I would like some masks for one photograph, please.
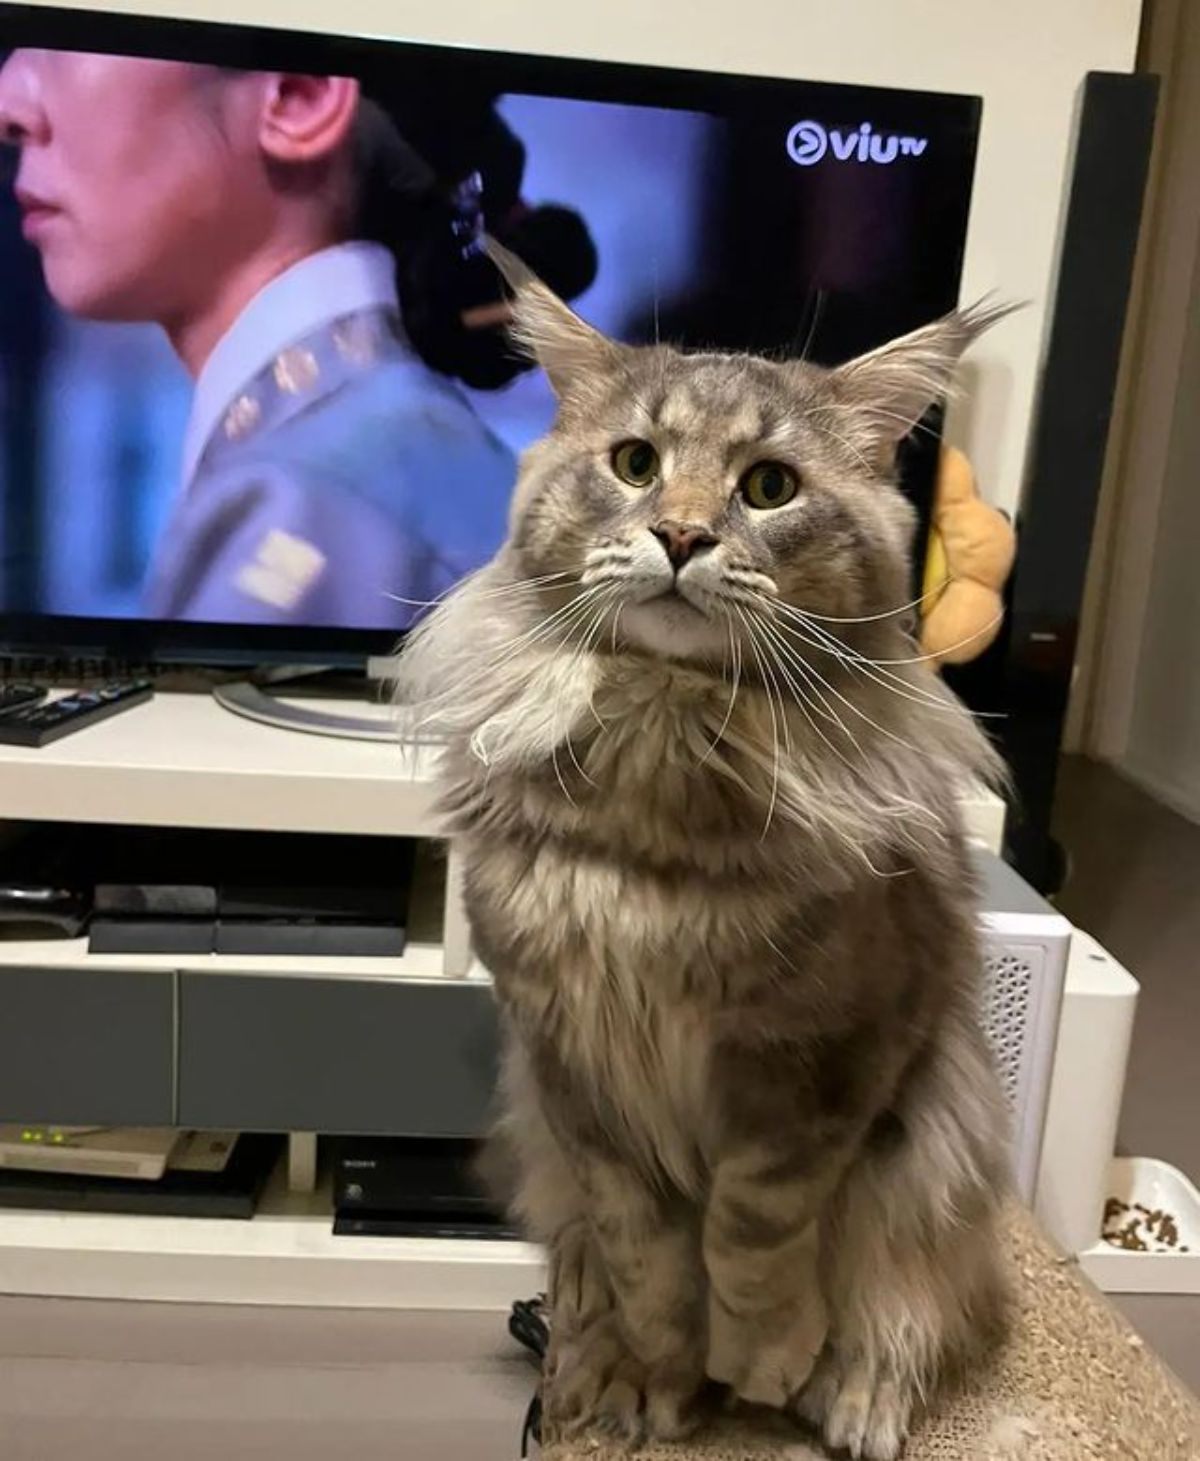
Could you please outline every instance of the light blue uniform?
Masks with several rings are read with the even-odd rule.
[[[336,246],[299,263],[261,291],[214,350],[199,377],[184,451],[184,489],[164,533],[147,585],[145,610],[151,617],[215,622],[383,628],[404,628],[419,610],[397,599],[430,601],[489,558],[502,541],[516,468],[513,456],[483,425],[462,393],[416,358],[401,332],[390,253],[374,244]]]

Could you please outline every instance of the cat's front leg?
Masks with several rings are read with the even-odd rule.
[[[894,1076],[899,1057],[883,1048],[876,1025],[866,1023],[806,1044],[759,1036],[726,1042],[714,1049],[711,1069],[716,1137],[709,1155],[713,1173],[703,1230],[703,1258],[709,1281],[709,1375],[751,1402],[785,1408],[810,1377],[830,1330],[824,1280],[829,1255],[820,1253],[821,1218]]]
[[[809,1378],[827,1337],[828,1317],[821,1284],[818,1224],[809,1216],[803,1194],[770,1178],[771,1164],[756,1147],[721,1161],[717,1168],[704,1227],[703,1252],[709,1281],[707,1374],[747,1401],[783,1409]]]
[[[578,1330],[556,1350],[554,1370],[547,1394],[547,1417],[551,1434],[598,1432],[630,1441],[680,1438],[694,1428],[705,1371],[703,1275],[697,1218],[686,1204],[667,1201],[631,1170],[618,1162],[593,1156],[582,1158],[581,1176],[590,1198],[589,1237],[607,1276],[615,1307]]]

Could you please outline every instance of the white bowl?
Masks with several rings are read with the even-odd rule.
[[[1184,1173],[1167,1163],[1150,1157],[1116,1158],[1109,1169],[1108,1195],[1130,1205],[1138,1203],[1149,1209],[1170,1212],[1178,1228],[1178,1247],[1167,1251],[1130,1251],[1102,1239],[1079,1255],[1084,1271],[1101,1290],[1112,1293],[1161,1293],[1200,1294],[1200,1192]]]

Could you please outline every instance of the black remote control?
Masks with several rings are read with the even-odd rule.
[[[150,699],[154,692],[149,680],[108,684],[91,690],[75,692],[57,700],[18,707],[0,715],[0,744],[40,747],[112,715]]]
[[[0,686],[0,715],[22,706],[41,703],[46,697],[47,691],[34,685],[5,683]]]

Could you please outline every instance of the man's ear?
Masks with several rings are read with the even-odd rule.
[[[287,72],[270,74],[260,122],[260,144],[264,152],[275,161],[293,163],[318,161],[332,154],[347,141],[354,124],[360,101],[359,82],[348,77],[312,76]]]
[[[887,456],[913,428],[931,406],[949,394],[955,369],[963,353],[982,333],[1020,306],[983,300],[949,314],[832,370],[830,377],[838,403],[854,408],[858,428],[869,435],[878,452]]]
[[[621,346],[585,322],[515,255],[490,238],[485,240],[485,249],[513,293],[510,333],[516,345],[540,364],[556,394],[560,396],[589,375],[611,371],[619,357]]]

